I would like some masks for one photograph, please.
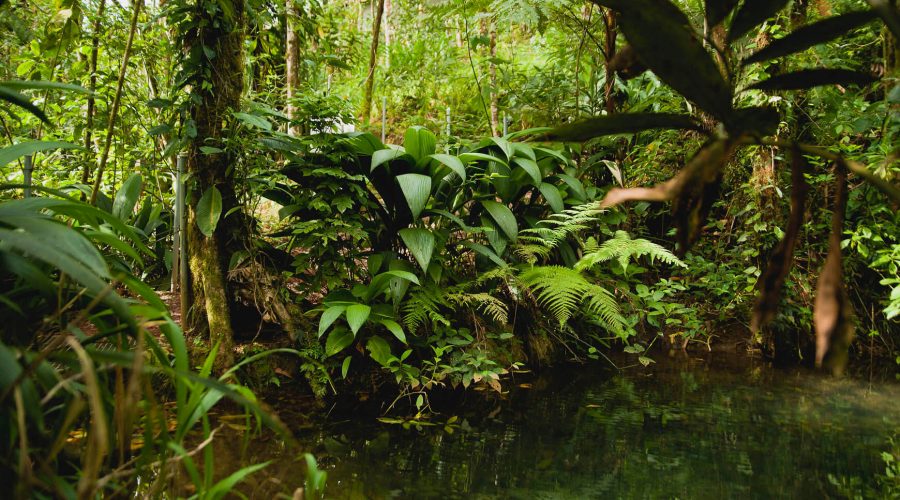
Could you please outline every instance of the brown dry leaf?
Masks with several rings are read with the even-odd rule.
[[[819,277],[814,307],[814,320],[816,335],[816,366],[825,368],[837,375],[842,374],[847,365],[849,347],[854,337],[853,311],[843,286],[841,249],[840,245],[847,200],[846,166],[838,162],[835,169],[836,173],[835,199],[832,217],[832,226],[829,241],[829,252]]]
[[[799,151],[795,149],[792,153],[792,170],[791,211],[785,235],[769,259],[765,271],[758,284],[759,294],[751,324],[751,329],[754,333],[758,332],[775,317],[780,302],[783,285],[792,268],[794,252],[804,217],[806,201],[809,187],[803,174],[809,170],[808,163]]]

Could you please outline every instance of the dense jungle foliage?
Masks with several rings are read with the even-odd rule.
[[[220,498],[266,463],[214,475],[212,407],[239,408],[254,433],[268,428],[293,447],[291,432],[255,393],[294,382],[321,400],[362,393],[383,399],[382,411],[427,418],[435,391],[473,389],[503,393],[508,374],[568,362],[647,366],[668,350],[733,350],[840,375],[863,362],[900,365],[900,11],[894,0],[431,0],[158,0],[0,0],[0,364],[0,480],[16,497],[181,496]],[[307,454],[305,498],[321,497],[326,476]],[[886,456],[885,494],[898,494],[895,445]]]

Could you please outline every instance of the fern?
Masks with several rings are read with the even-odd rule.
[[[631,260],[646,256],[650,258],[651,263],[658,260],[666,264],[686,267],[688,266],[668,250],[662,246],[644,239],[632,239],[626,231],[617,231],[614,237],[598,246],[593,242],[585,246],[585,254],[576,265],[575,269],[581,271],[590,269],[600,263],[609,261],[614,259],[618,261],[625,271]]]
[[[600,285],[590,283],[579,271],[559,266],[537,266],[523,273],[520,277],[521,283],[533,293],[539,305],[547,309],[563,327],[576,312],[581,311],[594,316],[611,331],[618,334],[625,330],[625,320],[612,293]]]
[[[446,326],[450,326],[450,321],[440,313],[440,308],[446,304],[446,299],[444,291],[431,286],[424,287],[417,287],[410,295],[403,307],[404,316],[403,321],[410,331],[415,331],[427,323],[436,324],[442,324]]]
[[[546,259],[555,248],[572,235],[589,228],[591,223],[596,222],[597,215],[604,212],[596,202],[568,209],[561,213],[551,215],[548,219],[542,220],[536,227],[521,231],[519,237],[520,245],[513,249],[517,256],[529,263],[534,264],[540,259]]]
[[[501,273],[493,271],[482,276],[477,280],[445,289],[440,289],[434,286],[419,287],[413,291],[403,307],[404,318],[403,322],[409,329],[415,331],[427,323],[444,325],[448,327],[452,324],[443,311],[457,312],[461,308],[479,312],[499,324],[506,324],[508,320],[508,307],[503,301],[488,293],[480,292],[469,292],[468,289],[482,284],[489,279],[511,276],[511,272],[507,270]]]

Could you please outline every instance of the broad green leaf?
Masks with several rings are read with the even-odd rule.
[[[538,187],[541,193],[554,212],[562,212],[565,208],[564,203],[559,191],[555,185],[548,183],[543,183]]]
[[[346,328],[341,327],[333,329],[327,338],[326,341],[325,351],[326,357],[330,357],[340,352],[352,344],[356,336]]]
[[[21,157],[41,152],[54,150],[80,149],[82,147],[71,143],[55,141],[26,141],[0,149],[0,167],[4,166],[13,161]]]
[[[697,32],[685,14],[668,0],[594,0],[597,3],[620,10],[620,25],[627,39],[636,51],[640,60],[645,64],[662,80],[678,92],[718,119],[725,119],[731,110],[732,102],[732,92],[711,56],[706,50]]]
[[[343,360],[341,371],[343,380],[344,379],[348,378],[347,377],[352,359],[352,356],[348,356]]]
[[[120,219],[127,221],[133,216],[134,209],[140,195],[142,187],[142,177],[138,172],[128,177],[116,194],[113,204],[113,214]]]
[[[528,175],[534,186],[540,186],[542,179],[542,173],[536,161],[526,158],[514,157],[512,163],[522,168]]]
[[[740,0],[706,0],[705,3],[707,24],[711,28],[717,25],[727,18],[727,17],[733,10]]]
[[[392,320],[388,319],[379,320],[379,323],[386,327],[396,338],[405,344],[407,343],[406,335],[401,326],[396,322]]]
[[[585,141],[597,137],[620,134],[630,134],[657,129],[667,129],[700,130],[700,126],[694,118],[689,115],[660,113],[623,113],[596,117],[560,127],[548,134],[548,140],[575,141]]]
[[[262,117],[242,112],[237,112],[232,115],[246,125],[268,131],[272,131],[273,127],[271,123],[266,119]]]
[[[413,126],[406,131],[404,139],[404,147],[407,153],[413,157],[418,165],[424,165],[429,157],[435,153],[436,137],[432,132],[421,126]]]
[[[377,167],[404,156],[404,151],[399,149],[389,148],[376,151],[372,154],[371,166],[370,167],[370,172],[374,172]]]
[[[587,194],[585,189],[582,183],[576,178],[566,174],[558,174],[557,177],[564,182],[579,201],[587,201]]]
[[[318,330],[318,337],[321,338],[331,325],[343,314],[347,307],[344,305],[336,305],[330,307],[324,311],[320,319]]]
[[[423,270],[427,271],[433,252],[435,244],[435,238],[433,234],[426,229],[418,228],[408,228],[399,231],[399,234],[404,243]]]
[[[363,304],[355,304],[346,308],[346,315],[347,321],[354,336],[358,333],[359,329],[365,324],[371,312],[371,307]]]
[[[872,21],[877,17],[873,11],[858,11],[832,17],[801,27],[784,37],[773,41],[744,60],[745,64],[753,63],[777,58],[797,53],[819,44],[825,43],[845,35],[855,29]]]
[[[489,155],[482,153],[471,152],[461,154],[457,157],[465,164],[474,163],[472,162],[481,161],[496,162],[506,166],[508,166],[507,162],[504,160],[495,156]]]
[[[369,133],[354,132],[350,134],[347,140],[346,140],[350,147],[359,154],[371,156],[377,151],[385,148],[386,146],[377,138],[373,135]]]
[[[824,85],[855,85],[864,86],[877,80],[872,74],[842,69],[808,69],[794,72],[783,73],[752,85],[748,88],[766,91],[787,90],[802,90]]]
[[[403,174],[396,178],[413,216],[413,218],[418,218],[425,208],[430,197],[432,184],[431,177],[419,174]]]
[[[0,86],[0,100],[5,101],[26,110],[37,117],[45,123],[49,123],[49,119],[41,109],[36,106],[25,96],[9,88]]]
[[[444,154],[432,154],[430,157],[451,169],[455,173],[464,181],[467,179],[467,174],[463,162],[455,156]]]
[[[464,241],[463,245],[482,255],[486,257],[492,261],[496,264],[501,267],[508,267],[508,263],[506,262],[499,256],[493,251],[489,248],[483,245],[474,242]]]
[[[507,139],[498,137],[493,137],[489,139],[501,149],[508,160],[512,158],[514,154],[514,148],[510,142]]]
[[[371,358],[381,365],[385,367],[389,365],[390,360],[392,357],[390,346],[384,339],[378,336],[373,336],[368,342],[366,347],[370,354]]]
[[[727,42],[731,42],[740,38],[749,32],[755,27],[777,14],[787,4],[789,0],[750,0],[744,2],[735,14],[732,21],[727,38]]]
[[[515,216],[512,212],[506,205],[490,200],[483,200],[481,203],[509,240],[515,240],[518,234],[518,225]]]
[[[72,92],[84,95],[91,95],[95,93],[79,85],[47,81],[27,80],[13,80],[9,81],[0,82],[0,86],[17,90],[58,90]]]
[[[196,209],[196,217],[197,225],[202,233],[207,237],[211,237],[215,231],[221,215],[222,209],[222,197],[220,192],[215,186],[211,186],[204,193],[198,203]]]

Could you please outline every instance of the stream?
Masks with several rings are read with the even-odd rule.
[[[520,375],[505,384],[506,395],[467,394],[424,426],[385,423],[374,416],[332,415],[318,423],[293,425],[289,396],[275,406],[328,475],[328,498],[484,498],[819,498],[840,496],[839,484],[876,485],[876,475],[885,473],[881,453],[889,448],[888,439],[900,429],[900,386],[892,381],[875,383],[852,378],[832,379],[804,369],[778,370],[759,360],[723,357],[717,353],[708,360],[683,356],[658,359],[656,364],[619,371],[596,365],[559,368],[536,375]],[[233,437],[216,440],[216,465],[227,469],[272,460],[270,466],[246,480],[240,489],[252,498],[288,497],[302,482],[306,466],[300,454],[290,452],[273,437],[242,442],[237,425]]]

